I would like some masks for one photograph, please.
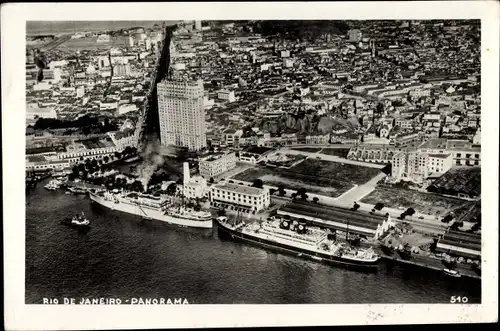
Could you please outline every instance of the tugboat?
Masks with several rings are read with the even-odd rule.
[[[90,226],[90,222],[85,216],[83,212],[82,211],[81,215],[76,214],[76,215],[71,218],[64,218],[61,222],[61,224],[79,227],[88,227]]]
[[[58,181],[52,180],[48,183],[48,184],[43,187],[48,190],[53,191],[54,191],[61,187],[60,186],[57,182]]]
[[[444,268],[446,269],[443,269],[443,271],[446,275],[450,275],[449,276],[458,278],[462,275],[455,270],[451,269]]]

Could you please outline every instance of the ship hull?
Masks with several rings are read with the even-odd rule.
[[[374,261],[358,261],[348,260],[344,258],[321,253],[272,241],[257,237],[228,228],[216,220],[219,236],[225,237],[234,240],[269,249],[278,252],[318,261],[325,263],[350,269],[367,271],[372,272],[376,272],[378,269],[378,260]]]
[[[212,219],[204,220],[200,221],[183,218],[174,217],[164,214],[161,210],[149,208],[144,206],[142,207],[122,202],[116,203],[105,199],[93,193],[88,193],[92,201],[100,205],[110,209],[136,215],[148,219],[152,219],[180,226],[200,228],[213,228],[213,223]]]

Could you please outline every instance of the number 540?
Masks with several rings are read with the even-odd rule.
[[[468,302],[468,298],[464,296],[463,297],[461,296],[451,296],[450,301],[450,303],[466,303]]]

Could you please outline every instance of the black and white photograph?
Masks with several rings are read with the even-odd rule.
[[[18,261],[24,273],[21,305],[34,307],[93,306],[247,305],[376,304],[442,304],[476,308],[485,303],[485,267],[485,247],[497,254],[498,237],[485,245],[485,235],[499,230],[492,182],[498,182],[498,149],[484,147],[498,142],[498,132],[491,131],[491,120],[498,127],[498,104],[485,104],[484,35],[487,30],[481,17],[435,18],[394,17],[334,18],[257,17],[209,19],[197,14],[187,19],[185,11],[179,20],[172,12],[166,19],[130,19],[102,19],[82,14],[82,19],[26,19],[23,47],[25,79],[17,108],[1,111],[20,113],[24,137],[15,142],[24,176],[24,213],[22,234],[24,261]],[[490,279],[497,279],[497,266],[491,263]],[[486,50],[498,57],[498,42]],[[9,124],[4,119],[4,144]],[[492,88],[498,100],[498,80]]]

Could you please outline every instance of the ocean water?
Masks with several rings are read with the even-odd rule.
[[[217,229],[203,230],[176,227],[157,221],[146,221],[136,216],[109,210],[90,203],[89,197],[65,195],[63,191],[56,192],[46,191],[40,183],[35,190],[26,195],[26,288],[25,299],[27,304],[42,303],[43,298],[82,297],[128,298],[135,297],[162,298],[186,298],[190,304],[227,304],[231,303],[260,304],[351,303],[448,303],[451,296],[467,296],[469,303],[480,303],[481,281],[447,277],[440,272],[406,265],[382,263],[377,274],[357,272],[281,254],[219,238]],[[92,220],[92,228],[86,233],[59,224],[60,219],[82,211]]]
[[[59,34],[64,34],[88,31],[95,31],[116,30],[136,27],[151,28],[154,24],[162,25],[164,21],[27,21],[26,30],[27,35]],[[167,25],[171,25],[175,24],[175,21],[165,21]]]

